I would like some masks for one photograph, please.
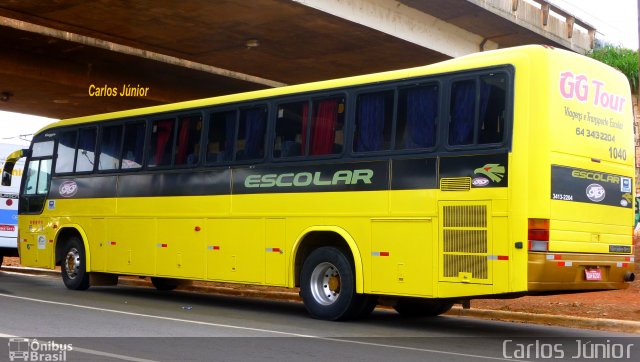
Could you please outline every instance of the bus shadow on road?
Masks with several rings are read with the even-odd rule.
[[[540,325],[498,321],[446,315],[428,318],[407,318],[401,316],[391,309],[379,306],[370,316],[362,319],[345,322],[335,322],[316,320],[309,317],[302,303],[294,301],[271,300],[262,298],[200,293],[185,291],[158,291],[152,288],[142,287],[121,286],[119,287],[102,287],[90,288],[92,292],[127,305],[127,309],[142,313],[154,313],[149,307],[153,305],[154,310],[166,313],[166,317],[202,320],[217,323],[224,321],[241,319],[267,323],[271,320],[280,326],[288,324],[321,330],[330,330],[332,336],[351,335],[365,326],[368,331],[367,336],[376,336],[380,333],[388,334],[390,329],[400,336],[433,336],[442,337],[463,336],[500,338],[515,337],[555,337],[560,332],[565,336],[575,336],[592,335],[597,332],[592,331]]]

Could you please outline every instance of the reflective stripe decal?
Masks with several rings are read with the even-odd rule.
[[[376,256],[387,257],[391,254],[388,252],[372,252],[372,256]]]

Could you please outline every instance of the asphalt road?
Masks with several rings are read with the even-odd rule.
[[[600,353],[599,357],[615,357],[621,354],[635,361],[640,355],[640,336],[605,332],[482,320],[465,317],[445,316],[428,319],[404,319],[392,311],[378,309],[366,320],[351,322],[329,322],[310,319],[301,303],[179,292],[162,292],[142,287],[96,287],[83,292],[66,290],[59,278],[18,274],[0,271],[0,340],[0,360],[8,360],[10,351],[27,352],[41,360],[92,361],[122,360],[135,361],[308,361],[407,361],[534,360],[582,360],[574,355],[589,360],[590,353]],[[18,337],[27,337],[30,341],[21,343]]]

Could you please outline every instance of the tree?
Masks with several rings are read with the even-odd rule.
[[[638,93],[638,51],[634,51],[620,46],[614,46],[610,44],[605,44],[604,46],[598,47],[587,55],[593,58],[619,70],[627,77],[633,93]]]

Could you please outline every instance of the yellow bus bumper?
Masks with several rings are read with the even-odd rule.
[[[545,253],[539,252],[530,252],[528,259],[528,291],[532,292],[594,290],[621,289],[627,288],[634,277],[634,260],[633,255],[593,254],[565,253],[549,252]],[[601,280],[588,280],[585,270],[600,269]]]

